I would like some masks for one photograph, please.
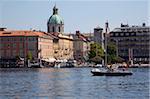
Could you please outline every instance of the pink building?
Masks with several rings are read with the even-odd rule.
[[[53,41],[52,37],[48,34],[44,32],[34,31],[9,31],[2,29],[0,32],[0,58],[1,60],[5,59],[10,60],[17,58],[15,57],[18,56],[22,58],[26,58],[28,54],[28,53],[32,53],[31,54],[34,59],[45,58],[52,58],[53,56]]]

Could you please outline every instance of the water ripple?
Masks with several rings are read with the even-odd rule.
[[[149,99],[149,70],[147,69],[132,69],[133,73],[135,74],[131,76],[119,77],[106,77],[104,76],[100,77],[96,76],[92,76],[90,72],[91,68],[81,68],[59,69],[48,68],[34,69],[22,69],[24,68],[19,69],[15,68],[16,69],[0,69],[0,99]]]

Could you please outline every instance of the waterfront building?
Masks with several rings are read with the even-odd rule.
[[[114,30],[110,32],[110,38],[109,36],[110,41],[114,41],[117,47],[117,55],[123,58],[128,61],[136,63],[140,63],[140,62],[144,63],[148,63],[150,59],[150,52],[149,54],[150,48],[150,28],[148,25],[147,27],[145,23],[144,22],[142,26],[129,26],[128,24],[126,25],[121,24],[121,27],[119,28],[115,28]]]
[[[49,58],[53,58],[53,40],[51,36],[50,37],[48,33],[37,31],[25,31],[21,30],[17,31],[13,30],[9,31],[10,30],[1,30],[0,33],[0,58],[1,60],[5,60],[9,61],[13,60],[17,57],[26,58],[29,53],[31,54],[33,59],[37,59],[41,58],[44,59]]]
[[[52,35],[53,39],[53,44],[54,54],[53,54],[55,59],[60,60],[73,59],[73,38],[71,36],[67,35],[64,35],[60,34],[58,35]]]
[[[73,59],[73,37],[71,35],[67,34],[64,33],[64,22],[62,18],[58,13],[58,7],[57,9],[56,4],[53,9],[53,13],[50,17],[47,23],[47,31],[53,38],[53,42],[54,54],[54,58],[58,59],[59,60],[69,59]]]
[[[85,38],[84,34],[81,34],[80,31],[76,31],[76,34],[73,35],[72,33],[74,41],[73,45],[74,49],[74,59],[78,61],[84,62],[88,60],[88,54],[90,50],[90,41],[86,36]]]

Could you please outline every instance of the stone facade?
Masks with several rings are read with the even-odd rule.
[[[59,36],[54,37],[53,42],[54,54],[54,58],[60,60],[69,59],[73,59],[73,38],[71,36],[67,36],[59,34]]]

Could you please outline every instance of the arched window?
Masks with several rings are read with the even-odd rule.
[[[49,27],[48,28],[48,32],[50,32]]]
[[[59,27],[59,33],[61,30],[59,25]]]
[[[52,31],[55,32],[55,27],[53,25]]]

